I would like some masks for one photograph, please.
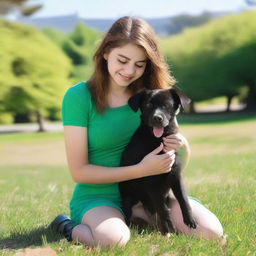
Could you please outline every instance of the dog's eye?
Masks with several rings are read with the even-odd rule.
[[[146,107],[149,108],[153,107],[153,104],[150,102],[146,104]]]

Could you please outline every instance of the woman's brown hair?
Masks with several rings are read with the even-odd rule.
[[[170,74],[168,70],[168,67],[163,57],[160,53],[156,40],[156,36],[152,28],[148,23],[141,19],[129,17],[126,16],[119,19],[114,23],[104,37],[97,50],[94,55],[94,72],[88,82],[88,85],[95,105],[98,112],[101,113],[108,107],[107,96],[109,88],[109,75],[106,61],[104,58],[104,53],[109,53],[114,48],[123,46],[128,43],[132,43],[144,49],[148,59],[144,73],[140,78],[130,84],[128,87],[132,95],[134,94],[143,88],[152,89],[163,89],[168,88],[174,84],[175,80]]]

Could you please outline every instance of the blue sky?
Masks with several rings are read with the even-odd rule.
[[[37,12],[33,17],[57,16],[77,13],[80,17],[87,18],[117,18],[124,15],[138,16],[148,18],[167,17],[183,13],[198,14],[204,11],[236,11],[245,9],[247,7],[245,0],[35,0],[30,3],[43,3],[44,5],[43,9]]]

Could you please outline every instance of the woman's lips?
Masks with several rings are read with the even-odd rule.
[[[119,74],[123,80],[128,81],[129,81],[133,78],[132,77],[126,76],[119,73]]]

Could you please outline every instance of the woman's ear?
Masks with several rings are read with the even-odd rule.
[[[107,60],[109,55],[108,53],[104,53],[103,56],[105,60]]]

